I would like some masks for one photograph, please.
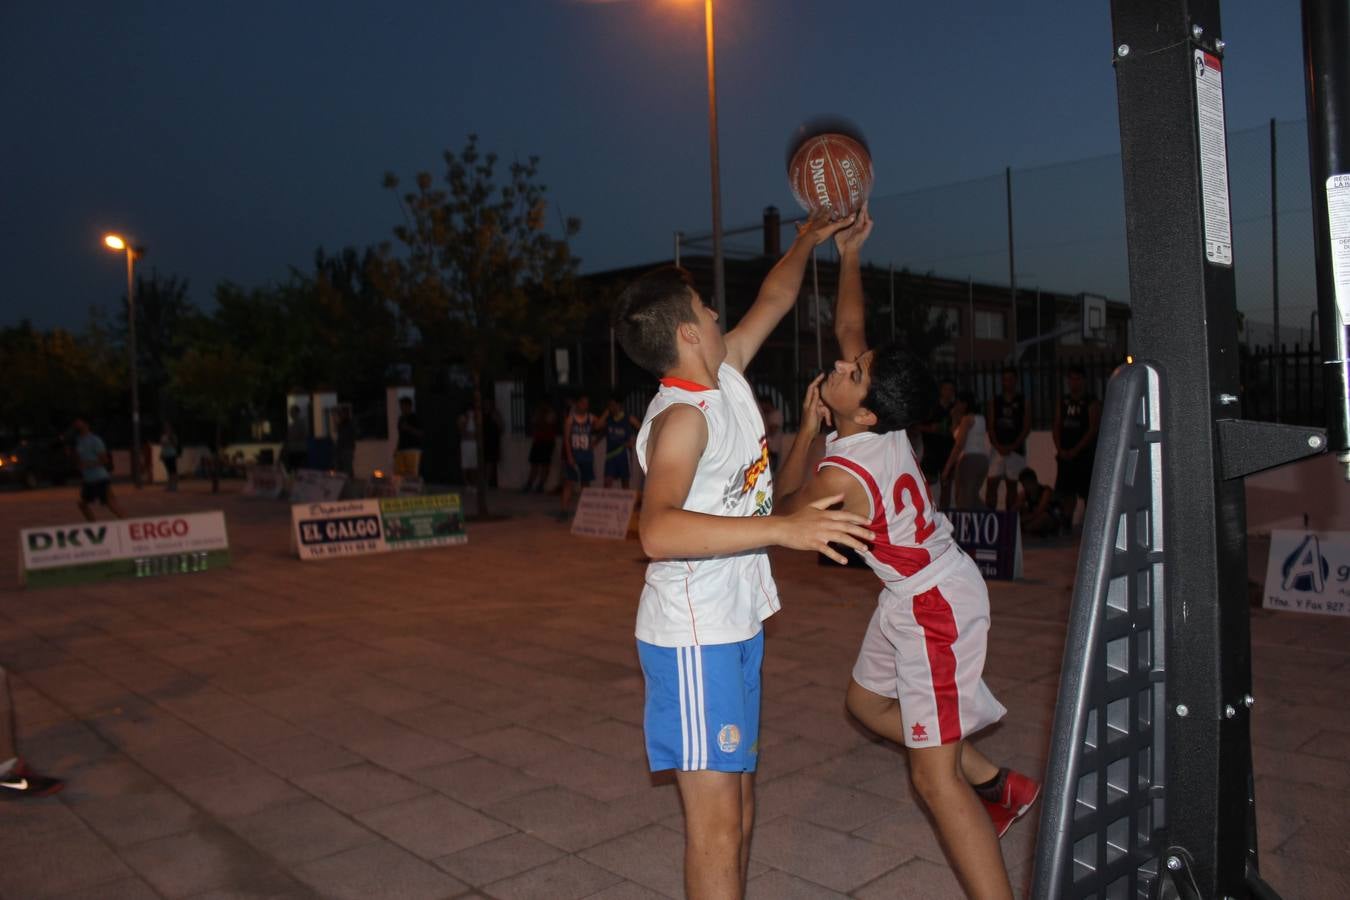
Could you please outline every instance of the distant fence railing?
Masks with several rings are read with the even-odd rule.
[[[1319,353],[1312,347],[1296,344],[1290,347],[1240,347],[1241,415],[1252,420],[1277,421],[1276,397],[1279,397],[1278,421],[1320,427],[1325,421],[1325,394]],[[1017,365],[1018,389],[1028,400],[1034,430],[1050,430],[1060,398],[1067,392],[1067,375],[1074,368],[1083,370],[1087,392],[1101,401],[1112,373],[1125,360],[1096,357],[1024,362]],[[982,414],[988,401],[1002,391],[1003,363],[993,362],[932,367],[936,379],[953,381],[958,390],[969,390],[976,396]],[[798,381],[790,375],[765,375],[751,372],[749,378],[758,396],[766,398],[783,413],[785,431],[797,430],[802,399],[809,380],[805,375]],[[656,388],[655,379],[621,386],[627,411],[640,418]],[[603,395],[597,391],[594,400],[603,400]]]

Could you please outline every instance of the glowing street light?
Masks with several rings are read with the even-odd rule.
[[[134,260],[139,255],[143,255],[145,248],[133,248],[130,240],[118,234],[110,233],[103,237],[104,245],[113,251],[125,252],[126,265],[128,314],[128,340],[131,389],[132,421],[131,471],[133,483],[137,488],[141,486],[140,460],[141,436],[139,405],[134,278]]]

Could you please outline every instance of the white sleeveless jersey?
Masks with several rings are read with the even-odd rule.
[[[980,455],[991,455],[992,449],[988,436],[986,418],[981,414],[974,414],[972,425],[966,435],[962,450],[963,454]]]
[[[816,468],[837,467],[851,474],[862,486],[869,499],[869,527],[874,535],[870,550],[860,554],[889,590],[911,594],[929,588],[960,558],[961,552],[952,539],[950,521],[934,507],[916,456],[903,429],[882,434],[864,432],[841,438],[834,432],[826,440],[825,455]]]
[[[781,607],[765,549],[751,551],[696,559],[653,560],[648,567],[637,616],[636,637],[644,642],[668,647],[741,642],[757,635],[762,621]],[[719,368],[717,390],[676,379],[662,379],[662,386],[648,408],[636,440],[636,456],[645,473],[648,467],[647,450],[652,420],[677,403],[693,406],[704,413],[708,437],[683,509],[717,516],[767,516],[772,510],[773,488],[764,423],[752,390],[742,374],[725,363]]]

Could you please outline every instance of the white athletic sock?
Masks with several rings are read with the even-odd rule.
[[[0,763],[0,777],[9,774],[18,763],[18,757],[14,757]]]

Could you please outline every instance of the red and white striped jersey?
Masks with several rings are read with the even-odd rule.
[[[869,526],[874,535],[870,550],[860,554],[888,588],[906,593],[921,581],[927,583],[939,567],[931,565],[953,549],[956,555],[944,559],[943,569],[961,553],[951,538],[952,528],[948,519],[933,504],[916,455],[904,431],[898,430],[882,434],[864,432],[841,438],[836,431],[827,438],[824,456],[816,470],[829,466],[840,468],[852,475],[863,487],[869,502]]]

